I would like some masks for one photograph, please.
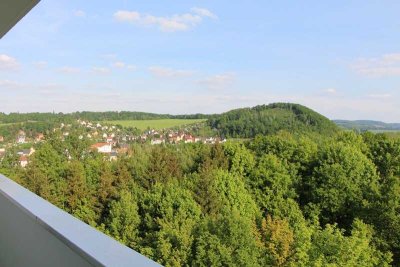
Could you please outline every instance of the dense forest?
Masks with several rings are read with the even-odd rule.
[[[338,127],[328,119],[314,111],[302,105],[289,103],[273,103],[273,104],[257,106],[252,108],[246,108],[233,110],[219,115],[212,116],[208,121],[208,125],[212,128],[217,129],[221,135],[225,137],[242,138],[250,138],[254,137],[258,134],[274,134],[281,130],[285,130],[294,133],[316,132],[322,134],[331,134],[337,131]]]
[[[103,156],[95,152],[88,152],[89,144],[72,133],[63,141],[56,135],[47,135],[47,141],[41,144],[25,169],[19,167],[16,156],[11,153],[5,154],[0,171],[54,204],[132,248],[167,266],[400,266],[400,140],[388,138],[382,134],[339,132],[331,136],[291,134],[285,130],[272,135],[259,135],[253,140],[212,145],[198,144],[160,145],[132,144],[129,154],[114,161],[104,161]],[[66,158],[65,151],[69,151],[70,158]]]

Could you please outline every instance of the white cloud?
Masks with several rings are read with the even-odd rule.
[[[368,96],[369,98],[382,99],[386,99],[392,97],[392,95],[387,93],[383,93],[385,94],[369,94]]]
[[[332,95],[337,94],[337,89],[333,88],[329,88],[322,91],[325,93],[330,94]]]
[[[119,61],[115,62],[111,65],[115,68],[123,68],[127,65],[123,62]]]
[[[132,22],[140,20],[141,16],[140,13],[139,13],[135,11],[131,11],[121,10],[114,13],[114,18],[119,21],[124,22]]]
[[[176,70],[174,69],[157,66],[151,66],[153,67],[149,67],[148,69],[154,76],[167,78],[184,77],[191,76],[193,73],[193,71],[185,70]]]
[[[61,68],[60,69],[59,71],[66,74],[73,74],[80,73],[81,70],[80,69],[75,67],[70,67],[66,66]]]
[[[349,66],[359,74],[373,77],[396,76],[400,76],[400,53],[394,53],[390,54],[386,54],[381,56],[377,58],[359,58]]]
[[[198,81],[199,84],[207,87],[210,89],[222,89],[231,84],[232,84],[235,78],[235,75],[231,73],[224,73],[222,74],[214,75]]]
[[[76,10],[75,12],[74,10],[74,15],[77,17],[86,17],[86,13],[82,10]]]
[[[3,54],[0,54],[0,70],[5,70],[7,71],[12,70],[16,70],[18,69],[20,65],[16,59],[7,55]]]
[[[93,73],[100,74],[106,74],[110,73],[110,69],[102,67],[93,67],[92,70]]]
[[[217,16],[207,9],[203,8],[194,7],[190,10],[194,13],[204,17],[209,17],[215,19],[217,18]]]
[[[154,25],[158,27],[161,31],[166,32],[186,31],[196,26],[202,22],[204,18],[218,18],[212,12],[208,10],[203,8],[198,8],[196,7],[191,9],[191,13],[179,14],[167,17],[159,16],[155,16],[147,14],[142,14],[136,11],[121,10],[114,13],[114,17],[117,21],[124,22],[134,23],[139,25],[150,26]]]
[[[137,67],[134,65],[126,64],[125,62],[119,61],[117,61],[113,63],[110,65],[114,68],[121,69],[125,69],[133,71],[137,70]]]
[[[24,85],[22,83],[9,80],[0,80],[0,89],[11,89],[11,90],[15,89],[19,89],[24,87]]]

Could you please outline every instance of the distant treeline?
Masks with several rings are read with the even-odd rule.
[[[102,121],[125,120],[141,120],[164,119],[206,119],[210,117],[210,115],[200,114],[175,115],[165,114],[160,114],[140,112],[121,111],[121,112],[114,111],[104,112],[93,112],[83,111],[85,112],[63,113],[9,113],[11,114],[0,113],[0,124],[14,123],[23,122],[33,121],[60,122],[65,122],[72,121],[78,119],[93,121]]]
[[[349,120],[334,120],[335,123],[339,126],[343,128],[348,129],[362,131],[367,131],[371,130],[376,131],[400,131],[400,123],[387,123],[379,121],[363,120],[347,121]]]
[[[23,130],[28,138],[34,138],[40,133],[47,133],[57,126],[56,122],[47,121],[49,122],[43,121],[36,121],[34,122],[26,122],[12,123],[0,126],[0,136],[1,136],[7,141],[11,141],[11,140],[16,138],[16,136],[20,130]]]
[[[76,112],[71,114],[74,118],[78,118],[85,119],[92,121],[102,121],[125,120],[138,120],[173,119],[206,119],[210,117],[210,115],[200,114],[173,115],[169,114],[161,114],[141,112],[122,111],[120,112],[111,111],[109,112],[88,112]]]

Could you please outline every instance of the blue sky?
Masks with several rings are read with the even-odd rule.
[[[302,1],[228,1],[224,0],[214,1],[140,1],[117,0],[111,1],[43,0],[0,41],[0,111],[9,112],[54,111],[58,112],[119,110],[141,111],[178,114],[189,113],[212,113],[273,102],[294,102],[306,105],[332,119],[374,119],[392,122],[400,122],[400,1],[394,1]]]

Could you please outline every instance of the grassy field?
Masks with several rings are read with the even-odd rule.
[[[147,128],[156,129],[161,129],[177,127],[179,126],[192,124],[200,122],[206,121],[206,119],[161,119],[159,120],[129,120],[109,121],[105,121],[101,122],[104,123],[113,125],[117,125],[118,124],[123,126],[124,127],[135,127],[141,130],[146,130]]]

